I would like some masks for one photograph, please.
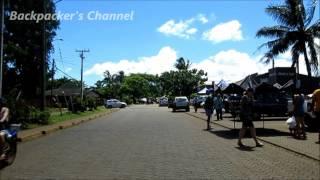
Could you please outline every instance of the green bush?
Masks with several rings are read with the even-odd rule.
[[[38,123],[44,125],[45,125],[49,124],[50,112],[48,111],[43,111],[39,113],[38,119]]]
[[[86,100],[86,104],[90,111],[95,110],[93,109],[97,109],[96,100],[94,98],[88,97]]]
[[[130,96],[126,96],[122,98],[122,101],[126,102],[128,105],[132,104],[133,102],[132,98],[128,97]]]

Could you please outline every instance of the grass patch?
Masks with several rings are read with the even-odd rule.
[[[92,115],[104,112],[107,112],[111,110],[109,109],[107,109],[103,106],[99,106],[96,110],[92,111],[88,111],[76,113],[76,114],[73,113],[68,111],[63,113],[61,116],[60,113],[59,113],[52,111],[48,121],[49,123],[49,125],[55,124],[61,122],[67,121],[75,119]],[[22,128],[26,130],[36,128],[41,127],[44,125],[33,123],[26,123]]]
[[[88,111],[76,113],[67,112],[62,114],[63,115],[58,114],[54,114],[50,116],[49,120],[49,124],[54,124],[56,123],[65,121],[79,118],[88,116],[99,113],[104,112],[110,111],[111,110],[104,108],[106,107],[98,107],[97,110],[92,111]]]

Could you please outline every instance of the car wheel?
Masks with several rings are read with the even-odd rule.
[[[176,112],[176,109],[174,108],[173,107],[172,112]]]
[[[189,112],[190,110],[189,106],[187,109],[186,107],[186,112]]]
[[[112,108],[112,106],[110,105],[108,105],[107,108]]]

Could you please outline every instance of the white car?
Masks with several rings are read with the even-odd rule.
[[[180,97],[175,97],[175,100],[174,100],[172,108],[173,108],[172,111],[174,112],[178,109],[185,109],[187,112],[190,111],[189,105],[189,101],[187,97],[185,96],[178,96]]]
[[[108,108],[124,108],[128,105],[124,102],[122,102],[116,99],[111,99],[109,100],[105,100],[105,107]]]
[[[164,97],[161,97],[159,101],[159,106],[168,106],[168,98]]]

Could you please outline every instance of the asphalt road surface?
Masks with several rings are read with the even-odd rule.
[[[121,110],[108,116],[85,123],[75,127],[59,131],[38,139],[20,144],[16,161],[13,165],[4,169],[0,173],[0,179],[121,179],[282,179],[318,179],[320,175],[320,166],[319,162],[295,154],[268,144],[261,148],[255,147],[252,139],[244,139],[244,143],[248,144],[252,148],[242,149],[237,148],[237,134],[221,127],[214,126],[211,132],[203,130],[206,126],[205,122],[181,112],[172,113],[168,108],[151,105],[136,105]]]

